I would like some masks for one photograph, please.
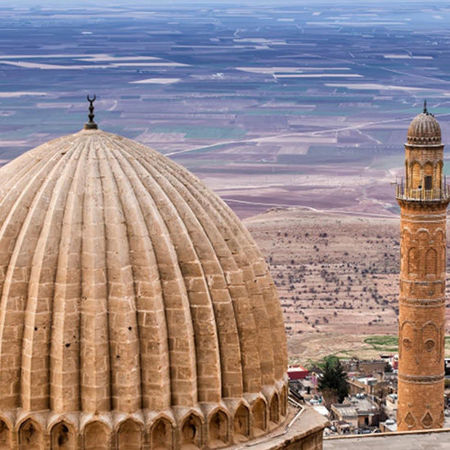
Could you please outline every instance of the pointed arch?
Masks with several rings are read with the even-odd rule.
[[[202,438],[201,434],[201,427],[202,423],[200,418],[195,414],[191,413],[184,421],[181,430],[181,449],[188,449],[190,450],[201,447]]]
[[[404,227],[401,233],[402,237],[402,239],[405,243],[409,244],[411,240],[411,233],[409,229],[410,228]]]
[[[253,427],[253,432],[255,436],[262,434],[266,429],[266,406],[265,402],[261,399],[257,399],[254,403],[252,407]]]
[[[430,240],[431,236],[429,230],[423,228],[419,228],[421,229],[417,230],[417,236],[418,242],[420,247],[423,247],[429,245]]]
[[[440,245],[444,242],[445,238],[445,235],[443,230],[441,229],[443,228],[437,228],[435,232],[433,238],[436,242],[439,246]]]
[[[417,343],[417,331],[413,322],[406,320],[399,324],[399,357],[401,358],[405,353],[410,351]],[[416,363],[419,362],[416,356]]]
[[[208,446],[212,448],[217,448],[225,446],[229,441],[229,419],[227,414],[221,410],[217,410],[211,417],[209,421],[208,428],[208,435],[209,437]]]
[[[143,432],[143,428],[136,420],[128,419],[123,422],[119,426],[117,438],[118,450],[141,450],[143,447],[143,440],[142,436]]]
[[[111,441],[111,432],[108,426],[104,423],[100,421],[94,421],[87,424],[84,430],[84,450],[109,450]]]
[[[431,248],[427,250],[426,257],[425,265],[426,275],[437,275],[438,271],[438,264],[437,253],[435,249]]]
[[[153,424],[150,430],[150,442],[152,450],[166,450],[173,449],[173,425],[168,419],[164,418],[160,418]]]
[[[434,170],[433,164],[429,162],[427,162],[424,166],[423,175],[424,179],[422,184],[424,189],[428,190],[432,189],[435,183]]]
[[[424,428],[427,429],[432,428],[433,424],[433,418],[429,411],[427,411],[423,417],[422,416],[421,422]]]
[[[409,275],[418,273],[419,263],[419,252],[417,248],[413,247],[412,247],[408,250],[407,263],[408,273]]]
[[[51,450],[73,450],[77,449],[77,437],[75,432],[72,426],[67,423],[63,421],[53,426],[50,433],[51,435]]]
[[[250,432],[250,412],[248,408],[242,403],[237,409],[234,415],[234,419],[233,424],[234,430],[235,440],[239,441],[248,439]]]
[[[43,439],[43,435],[42,428],[32,419],[28,419],[20,425],[19,432],[19,450],[40,450],[44,447]]]
[[[441,335],[440,330],[436,323],[432,321],[427,321],[422,327],[421,332],[422,346],[422,350],[421,354],[424,364],[429,364],[430,360],[437,362],[440,362],[442,358],[441,349],[441,340],[445,339]]]
[[[271,399],[269,408],[270,422],[275,423],[275,424],[279,422],[279,398],[277,393],[274,393]]]
[[[7,423],[4,420],[0,419],[0,450],[9,450],[12,448],[11,441],[11,430]]]

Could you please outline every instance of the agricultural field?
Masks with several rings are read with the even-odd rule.
[[[398,278],[399,268],[399,222],[398,218],[361,217],[349,215],[314,212],[303,209],[289,208],[277,208],[244,221],[265,255],[278,290],[284,313],[290,355],[294,361],[316,360],[330,354],[344,357],[355,356],[366,358],[378,357],[380,353],[397,353]],[[446,341],[446,349],[450,356],[450,340]],[[450,324],[447,320],[447,331],[449,335]],[[446,318],[450,319],[449,307]]]
[[[389,183],[401,176],[403,149],[408,123],[421,110],[424,97],[442,125],[444,142],[450,134],[449,9],[446,2],[362,2],[292,1],[268,2],[240,1],[183,2],[177,1],[81,1],[21,0],[20,4],[0,5],[0,164],[49,139],[80,130],[87,119],[86,93],[97,94],[96,119],[102,129],[135,139],[163,153],[194,172],[213,189],[244,219],[273,207],[302,207],[352,213],[390,215],[399,214]]]

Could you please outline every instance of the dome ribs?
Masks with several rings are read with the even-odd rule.
[[[23,337],[22,372],[21,389],[22,407],[26,410],[41,410],[49,408],[49,394],[50,378],[49,374],[50,352],[49,342],[51,338],[52,324],[52,315],[56,269],[58,262],[58,250],[60,242],[63,214],[69,188],[72,180],[71,175],[76,167],[77,161],[74,155],[78,155],[81,149],[77,148],[61,158],[52,175],[46,178],[44,184],[45,188],[36,196],[36,202],[30,210],[30,227],[39,224],[41,228],[36,246],[32,254],[31,271],[29,279],[25,315],[25,325]],[[57,168],[62,169],[56,173]]]
[[[407,145],[414,146],[434,146],[441,147],[441,130],[438,122],[433,115],[425,111],[417,115],[412,121],[409,126],[407,134]]]
[[[232,304],[238,327],[240,341],[243,372],[243,384],[245,392],[258,392],[261,388],[260,365],[260,359],[257,348],[258,344],[258,334],[252,311],[252,307],[246,285],[244,284],[242,268],[235,263],[235,271],[226,273],[226,285],[232,299]],[[190,183],[186,183],[183,179],[182,170],[156,153],[151,154],[144,149],[140,152],[142,160],[148,160],[148,171],[152,165],[160,168],[161,174],[165,176],[171,176],[171,181],[186,198],[186,191],[194,198],[205,212],[210,222],[215,224],[230,252],[231,258],[235,259],[234,252],[239,251],[232,232],[224,225],[222,220],[213,210],[210,214],[212,204],[203,193],[199,194]]]
[[[117,157],[111,160],[111,166],[116,178],[121,177],[119,193],[128,229],[129,255],[133,272],[135,288],[138,332],[140,340],[140,364],[142,392],[142,407],[151,410],[163,410],[170,407],[170,381],[168,351],[167,328],[162,295],[162,289],[153,248],[141,208],[129,179],[124,173],[118,162]]]
[[[77,148],[61,158],[55,169],[61,168],[58,174],[54,172],[52,176],[47,177],[44,182],[45,188],[35,197],[36,202],[30,211],[30,221],[35,227],[38,223],[41,227],[38,240],[32,256],[30,277],[28,283],[28,289],[25,313],[25,326],[23,336],[22,373],[21,389],[22,407],[26,410],[40,410],[49,408],[49,388],[50,384],[49,369],[50,356],[49,351],[49,346],[52,324],[52,314],[55,278],[63,215],[71,180],[70,174],[74,169],[77,162],[73,155],[81,151]]]
[[[105,446],[128,445],[138,434],[153,445],[171,443],[176,446],[193,442],[204,449],[216,444],[217,418],[220,412],[225,445],[233,441],[231,424],[238,404],[249,408],[247,438],[254,437],[250,427],[257,419],[255,405],[268,405],[286,386],[285,336],[277,294],[264,260],[250,235],[229,208],[190,173],[158,153],[131,140],[97,130],[84,131],[49,142],[25,154],[3,168],[0,189],[0,279],[2,290],[0,309],[0,409],[4,417],[16,417],[11,429],[20,431],[31,419],[53,445],[60,432],[71,433],[74,446],[97,445],[89,425],[103,423]],[[125,429],[130,420],[134,423],[130,432]],[[161,420],[168,422],[161,429]]]
[[[49,153],[55,153],[51,156],[58,158],[61,152],[66,152],[71,146],[71,140],[66,136],[65,136],[43,144],[21,155],[21,157],[10,161],[5,168],[9,175],[6,179],[2,180],[0,191],[0,202],[3,201],[4,196],[13,193],[16,197],[23,192],[15,186],[19,181],[29,182],[29,178],[27,174],[32,173],[36,173],[39,171],[39,167],[49,163]],[[48,149],[56,142],[61,145],[56,152]],[[0,211],[5,212],[2,208]]]
[[[288,355],[285,334],[285,328],[283,314],[279,304],[278,296],[275,285],[270,275],[270,272],[262,255],[247,228],[240,221],[238,225],[243,234],[244,239],[246,239],[251,250],[245,254],[252,256],[254,271],[257,276],[257,282],[263,295],[265,305],[270,323],[271,339],[273,351],[274,365],[274,373],[276,380],[281,380],[286,372],[288,363]],[[222,203],[222,210],[228,217],[229,221],[234,222],[234,214],[228,206],[219,197],[215,203]]]
[[[100,172],[103,187],[105,223],[108,294],[109,341],[111,360],[111,384],[112,406],[114,410],[131,413],[142,407],[141,400],[141,390],[139,348],[139,344],[133,276],[129,255],[129,238],[121,200],[118,191],[123,174],[118,174],[117,178],[113,176],[109,160],[113,158],[111,151],[102,149],[99,156]],[[135,202],[130,197],[129,202]]]
[[[257,347],[259,350],[261,370],[262,377],[261,381],[264,385],[273,383],[274,375],[274,359],[273,352],[268,351],[274,344],[272,341],[268,310],[267,312],[262,296],[260,275],[263,273],[261,265],[253,262],[257,258],[261,258],[260,253],[255,253],[255,248],[252,244],[253,240],[243,233],[243,226],[232,216],[230,217],[228,208],[222,201],[212,194],[200,183],[195,181],[195,177],[186,171],[179,171],[180,178],[184,179],[184,184],[191,190],[198,189],[198,198],[204,201],[208,211],[212,215],[220,216],[214,221],[222,226],[224,236],[230,236],[226,241],[243,272],[247,290],[250,298],[253,302],[252,307],[252,312],[255,316],[255,321],[258,325],[258,332]],[[250,259],[254,264],[249,264]]]
[[[0,408],[21,406],[20,402],[22,353],[25,349],[23,339],[25,319],[25,313],[28,284],[33,253],[38,240],[45,211],[45,207],[48,203],[53,185],[49,189],[49,183],[54,185],[55,181],[47,179],[54,171],[61,167],[60,153],[56,153],[49,158],[32,177],[27,176],[27,182],[23,187],[18,199],[8,210],[8,215],[2,224],[0,231],[0,241],[2,245],[0,256],[2,269],[1,273],[7,273],[2,281],[2,296],[0,308]],[[32,223],[31,219],[35,215],[42,219]],[[38,198],[41,202],[39,208],[35,209]],[[42,190],[46,190],[46,195],[42,195]]]
[[[182,239],[184,244],[183,250],[186,251],[185,245],[186,239],[185,231],[181,229],[174,219],[171,213],[171,207],[161,190],[155,185],[153,180],[146,173],[142,174],[135,169],[130,164],[122,155],[123,149],[117,153],[117,158],[121,167],[121,169],[129,180],[134,184],[135,188],[144,189],[149,193],[162,220],[165,228],[170,237],[173,242],[174,256],[177,260],[172,263],[176,266],[175,273],[179,270],[183,271],[184,259],[179,256],[179,248],[180,239]],[[188,299],[191,300],[191,295],[184,282],[182,291],[186,293]],[[198,398],[205,394],[201,392],[200,385],[194,389]],[[200,369],[197,360],[196,370],[197,378],[199,378]],[[192,379],[186,379],[185,381],[195,384],[195,377]],[[178,238],[174,238],[174,229],[175,227]],[[197,331],[194,326],[194,338],[195,340]],[[190,309],[190,315],[196,314]],[[199,344],[195,341],[195,348]],[[171,217],[168,221],[167,215]],[[136,195],[139,200],[140,195]],[[210,381],[209,386],[213,385]],[[169,340],[171,335],[169,331]],[[183,280],[182,276],[179,281]]]
[[[104,220],[104,204],[97,152],[92,141],[88,141],[89,145],[85,148],[87,163],[84,206],[83,211],[82,268],[82,290],[80,335],[81,409],[86,412],[109,411],[111,406],[110,397],[110,359],[107,300],[108,296],[107,288],[106,243]]]
[[[130,163],[138,169],[141,165],[145,166],[145,170],[151,173],[164,191],[176,209],[177,213],[183,221],[203,270],[203,275],[207,281],[212,304],[215,321],[219,326],[216,327],[219,342],[220,364],[220,370],[222,381],[222,396],[226,397],[241,396],[243,391],[240,348],[234,311],[230,296],[227,288],[226,281],[219,259],[228,258],[228,266],[235,261],[230,256],[226,246],[214,225],[195,201],[182,185],[167,172],[162,175],[158,172],[158,168],[142,160],[138,161],[129,151]],[[217,248],[221,242],[221,249]]]
[[[8,171],[10,175],[6,179],[2,186],[0,195],[1,199],[0,204],[2,206],[0,209],[0,219],[1,223],[4,221],[10,210],[10,209],[7,205],[13,206],[22,193],[24,188],[30,183],[30,174],[38,172],[39,168],[49,163],[47,159],[37,157],[33,158],[29,157],[26,162],[26,163],[16,168],[8,167]]]
[[[80,363],[79,359],[80,351],[80,312],[81,290],[81,244],[85,179],[86,169],[86,158],[83,152],[77,156],[77,165],[74,171],[71,185],[67,197],[67,201],[62,220],[61,240],[59,246],[58,264],[56,272],[55,287],[53,306],[52,331],[50,346],[50,409],[61,413],[65,411],[75,411],[80,409]]]
[[[224,202],[215,196],[212,200],[218,212],[222,212],[224,216],[230,225],[234,224],[241,231],[235,235],[242,237],[240,242],[244,249],[244,254],[247,261],[251,261],[252,275],[258,295],[262,295],[263,300],[259,305],[259,317],[256,319],[258,324],[262,318],[266,328],[266,333],[263,333],[268,340],[264,343],[265,352],[263,352],[267,357],[267,371],[262,371],[268,375],[263,384],[272,384],[274,375],[277,380],[282,379],[287,369],[287,352],[284,323],[283,317],[275,287],[266,264],[252,237],[244,225],[234,219],[234,214]],[[272,355],[267,349],[272,348]]]
[[[214,300],[223,302],[214,286],[221,288],[218,278],[219,266],[212,247],[200,224],[190,208],[183,198],[165,178],[160,175],[156,169],[150,166],[144,170],[140,162],[131,157],[135,172],[150,173],[153,177],[152,185],[148,186],[150,192],[160,189],[167,208],[160,204],[160,209],[167,212],[166,222],[173,237],[190,302],[196,341],[197,355],[197,365],[199,401],[210,402],[218,402],[222,396],[221,356],[236,360],[234,372],[238,364],[239,347],[235,345],[232,349],[234,353],[233,357],[224,348],[224,354],[221,353],[219,332],[226,330],[225,325],[217,330],[216,323],[217,319],[216,314],[219,304],[215,304]],[[177,223],[168,217],[178,217]],[[227,337],[222,336],[222,345]],[[229,365],[229,360],[224,362]]]
[[[262,295],[259,289],[254,271],[248,260],[248,245],[242,238],[237,227],[233,224],[229,224],[225,216],[221,215],[215,218],[215,222],[222,228],[222,232],[236,262],[242,273],[239,278],[242,278],[245,286],[245,292],[241,297],[248,298],[249,304],[246,308],[244,315],[248,319],[252,315],[256,328],[256,342],[253,343],[255,349],[259,355],[258,361],[259,365],[254,372],[258,378],[257,382],[257,387],[248,388],[248,392],[258,392],[264,384],[273,383],[273,356],[271,350],[271,344],[269,335],[270,331],[266,312],[263,303]],[[205,192],[199,192],[197,197],[206,199],[209,204],[208,213],[212,216],[218,215],[219,211],[214,205],[211,194],[205,190]],[[236,301],[236,306],[240,308],[243,306],[241,302]],[[229,283],[233,284],[233,278],[230,278]]]
[[[188,298],[176,254],[170,234],[151,195],[145,187],[142,180],[136,176],[129,178],[135,192],[143,213],[149,235],[153,244],[162,287],[168,333],[168,343],[170,363],[171,401],[173,405],[193,406],[198,399],[196,380],[195,349],[194,336]]]

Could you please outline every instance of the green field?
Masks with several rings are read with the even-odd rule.
[[[343,348],[336,352],[330,354],[326,356],[315,359],[308,359],[305,363],[306,367],[311,367],[315,365],[320,365],[327,359],[334,358],[338,358],[342,360],[356,358],[363,360],[366,359],[375,359],[379,358],[379,355],[385,353],[390,354],[394,354],[398,353],[398,337],[390,335],[374,335],[370,336],[362,337],[361,345],[353,348]],[[450,357],[450,336],[445,336],[445,349],[446,357]]]
[[[364,342],[370,346],[375,350],[383,352],[398,352],[398,337],[394,336],[387,335],[383,336],[371,336],[364,339]]]

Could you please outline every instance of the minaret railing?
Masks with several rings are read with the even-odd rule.
[[[424,201],[436,201],[445,200],[450,197],[450,185],[443,184],[442,188],[432,189],[427,190],[425,189],[415,189],[404,186],[403,182],[399,183],[396,183],[396,197],[403,200]]]

